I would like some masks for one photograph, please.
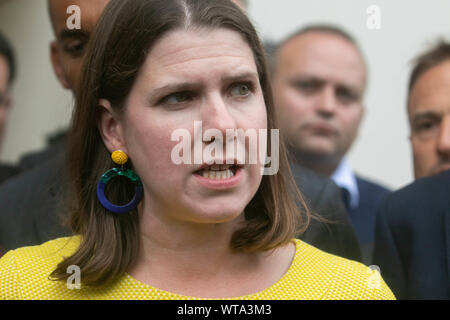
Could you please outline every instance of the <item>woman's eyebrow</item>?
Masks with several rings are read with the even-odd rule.
[[[226,75],[221,78],[223,82],[224,81],[227,82],[231,82],[240,81],[246,79],[258,80],[259,78],[259,76],[257,72],[249,71],[251,72],[235,73],[237,74]]]
[[[150,93],[151,95],[169,92],[174,92],[181,91],[189,89],[197,88],[201,85],[195,82],[191,82],[185,81],[187,82],[173,83],[165,85],[153,89],[152,88]]]
[[[178,83],[172,83],[160,86],[156,88],[152,89],[149,95],[156,95],[163,94],[169,92],[174,92],[188,90],[197,89],[202,86],[199,82],[193,81],[192,82],[188,81],[183,81]],[[221,78],[222,81],[226,82],[241,81],[245,79],[249,79],[258,80],[259,77],[257,72],[246,72],[244,73],[240,73],[236,74],[226,75]]]

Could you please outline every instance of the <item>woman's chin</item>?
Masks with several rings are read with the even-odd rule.
[[[216,207],[212,206],[214,207],[204,208],[200,210],[195,210],[195,213],[192,213],[191,220],[197,223],[211,224],[224,223],[230,222],[240,218],[243,214],[244,208],[235,209],[237,208]]]

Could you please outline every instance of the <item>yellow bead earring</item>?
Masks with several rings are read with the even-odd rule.
[[[128,156],[124,152],[120,150],[115,150],[111,155],[113,162],[122,167],[120,168],[113,168],[104,173],[100,179],[97,185],[97,197],[102,206],[106,209],[111,212],[118,213],[125,213],[134,210],[142,199],[143,191],[142,183],[140,179],[134,171],[130,169],[124,169],[123,166],[128,160]],[[105,195],[105,191],[106,185],[109,181],[118,176],[126,177],[135,184],[136,190],[135,194],[132,200],[127,204],[122,206],[118,206],[113,204],[109,201]]]
[[[113,162],[119,165],[124,165],[128,160],[128,156],[121,150],[115,150],[111,155],[111,159],[112,157]]]

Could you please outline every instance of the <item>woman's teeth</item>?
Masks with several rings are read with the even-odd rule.
[[[231,169],[217,170],[221,168],[218,166],[212,166],[211,169],[204,169],[202,173],[202,176],[206,178],[219,180],[222,179],[228,179],[234,176],[234,174]]]

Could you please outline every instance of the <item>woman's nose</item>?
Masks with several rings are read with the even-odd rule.
[[[202,109],[202,117],[203,126],[204,130],[213,129],[218,130],[224,134],[226,134],[226,130],[232,130],[236,129],[237,125],[236,119],[229,105],[227,105],[226,99],[222,95],[217,93],[218,94],[213,94],[206,99],[205,104]]]

